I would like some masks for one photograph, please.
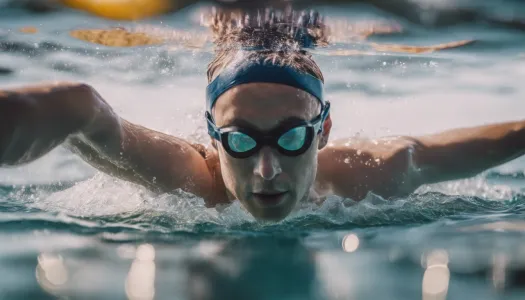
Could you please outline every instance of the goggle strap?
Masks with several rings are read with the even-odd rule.
[[[220,135],[218,129],[214,123],[214,122],[210,113],[206,111],[205,116],[207,121],[208,133],[211,137],[219,141],[220,141]]]
[[[317,129],[317,133],[320,134],[323,132],[323,125],[329,114],[330,110],[330,102],[328,101],[326,101],[325,106],[324,104],[323,110],[321,114],[321,118],[320,127],[318,131]]]

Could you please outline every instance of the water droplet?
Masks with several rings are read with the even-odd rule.
[[[361,150],[357,150],[357,155],[361,155],[362,153],[362,151]]]
[[[349,158],[345,158],[344,161],[345,164],[347,164],[351,161],[350,160]]]

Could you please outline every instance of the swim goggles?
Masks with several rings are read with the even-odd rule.
[[[320,114],[310,121],[300,120],[295,120],[283,123],[276,128],[266,132],[263,132],[253,128],[247,128],[236,126],[228,126],[217,128],[210,113],[206,111],[206,116],[208,127],[208,132],[211,137],[222,143],[225,150],[229,155],[235,158],[247,158],[255,154],[264,146],[269,146],[275,148],[282,154],[288,156],[298,156],[306,152],[310,147],[314,139],[315,134],[320,134],[323,130],[322,126],[329,113],[330,107],[330,102],[326,101]]]

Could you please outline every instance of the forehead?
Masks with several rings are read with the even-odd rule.
[[[318,101],[315,97],[304,91],[296,88],[284,85],[272,83],[250,83],[236,86],[220,96],[216,103],[213,111],[215,120],[217,126],[226,126],[231,124],[238,120],[247,122],[262,130],[271,129],[287,118],[294,117],[302,119],[309,120],[313,118],[319,113],[320,105]]]

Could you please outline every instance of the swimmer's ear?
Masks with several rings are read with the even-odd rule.
[[[217,140],[213,138],[211,138],[211,144],[217,151]]]
[[[323,148],[327,145],[329,138],[330,133],[332,126],[332,124],[331,115],[329,114],[323,124],[323,132],[322,132],[318,146],[318,148],[319,150]]]

